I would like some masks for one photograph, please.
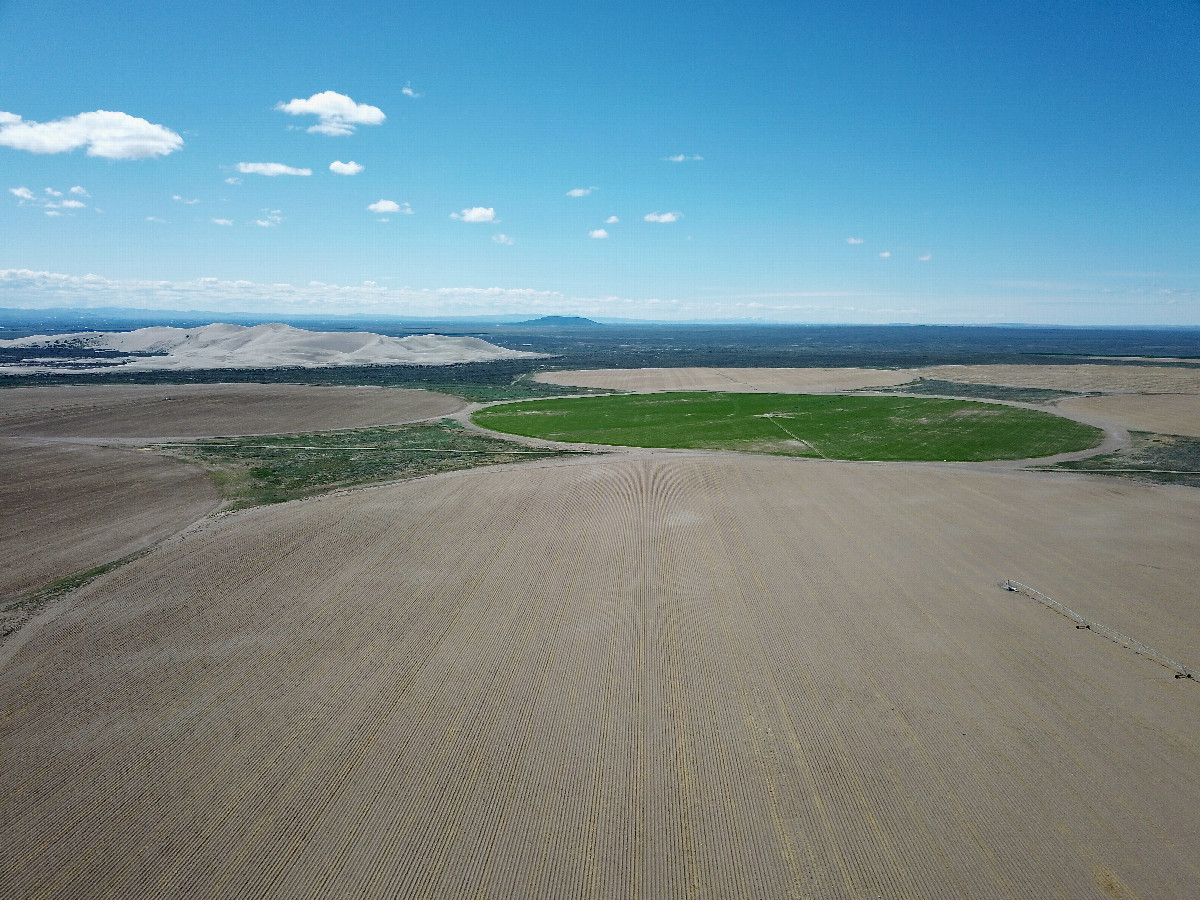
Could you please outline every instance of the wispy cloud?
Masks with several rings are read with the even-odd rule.
[[[606,229],[600,228],[602,229],[596,229],[589,231],[589,237],[595,239],[606,239],[610,236]]]
[[[73,195],[85,197],[90,197],[88,191],[81,186],[77,185],[70,188],[69,191]]]
[[[587,196],[598,188],[594,186],[586,188],[575,188],[566,192],[566,196],[579,198]]]
[[[278,163],[253,163],[239,162],[236,167],[241,174],[253,174],[271,177],[283,175],[294,176],[311,176],[312,170],[308,168],[297,168]]]
[[[253,224],[260,227],[269,228],[276,227],[283,221],[280,210],[263,209],[263,218],[256,219]]]
[[[174,201],[189,205],[192,205],[200,203],[200,199],[186,199],[179,195],[173,195],[171,199]]]
[[[312,95],[309,99],[294,99],[286,103],[280,102],[274,108],[291,115],[316,115],[319,123],[306,129],[311,133],[319,133],[331,136],[342,136],[352,134],[358,125],[378,125],[387,118],[378,107],[357,103],[347,96],[330,90]]]
[[[352,176],[361,173],[365,167],[352,160],[348,162],[335,161],[330,163],[329,168],[333,173],[345,176]]]
[[[878,254],[881,259],[887,259],[891,257],[891,251],[883,251]]]
[[[847,244],[852,245],[860,245],[865,241],[861,238],[853,237],[847,237],[845,240]]]
[[[500,233],[493,236],[492,239],[496,243],[510,246],[514,244],[514,240],[504,233]]]
[[[692,161],[700,161],[704,158],[699,155],[676,154],[665,158],[663,160],[677,163]]]
[[[140,159],[166,155],[182,148],[183,139],[170,129],[118,111],[97,110],[45,123],[26,121],[16,114],[0,111],[0,145],[39,154],[56,154],[86,147],[86,155],[111,159]]]
[[[166,220],[159,217],[153,216],[149,216],[144,220],[147,222],[160,224],[164,224]]]
[[[470,223],[488,223],[496,221],[494,208],[475,207],[473,208],[465,208],[459,212],[451,213],[450,217],[457,220]]]
[[[223,218],[212,218],[211,221],[214,224],[225,227],[229,227],[234,224],[232,220]]]
[[[614,224],[619,223],[619,219],[616,215],[612,215],[605,220],[605,224]]]
[[[25,186],[8,189],[18,200],[20,206],[30,205],[43,209],[47,215],[54,217],[62,215],[61,210],[73,210],[86,208],[87,204],[77,198],[80,194],[72,189],[73,196],[64,199],[65,193],[51,187],[44,188],[42,194],[36,194]],[[81,196],[87,196],[86,190]]]
[[[927,253],[918,257],[918,261],[926,262],[932,260],[932,253]]]
[[[232,176],[225,179],[225,183],[232,185],[238,185],[242,184],[242,179],[235,176]]]
[[[412,98],[420,98],[422,95],[414,91],[411,87],[411,83],[407,83],[401,90],[402,95]]]
[[[673,223],[682,217],[682,213],[672,211],[664,213],[652,213],[644,215],[644,221],[655,223]]]

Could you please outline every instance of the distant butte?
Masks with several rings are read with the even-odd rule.
[[[548,327],[574,327],[589,326],[604,327],[599,323],[586,317],[549,315],[526,321],[520,322],[515,324],[523,326]]]

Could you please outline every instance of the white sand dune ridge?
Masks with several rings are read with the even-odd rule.
[[[0,342],[0,348],[53,348],[73,346],[135,354],[161,354],[153,356],[132,356],[101,367],[79,367],[78,362],[67,359],[57,366],[49,359],[0,366],[0,371],[11,373],[63,372],[82,373],[118,369],[133,371],[237,368],[314,367],[377,365],[436,365],[536,357],[542,354],[507,349],[478,338],[429,334],[398,338],[367,332],[312,332],[280,323],[244,326],[221,322],[193,329],[158,326],[126,332],[86,332],[57,335],[41,335]]]

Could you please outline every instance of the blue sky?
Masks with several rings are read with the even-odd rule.
[[[380,4],[79,2],[0,0],[0,307],[123,306],[250,312],[427,315],[527,312],[681,320],[757,318],[767,321],[1200,325],[1200,2],[1096,2],[758,4],[752,16],[733,4]],[[311,173],[266,176],[263,163]]]

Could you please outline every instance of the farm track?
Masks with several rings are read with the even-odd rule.
[[[9,897],[900,897],[1194,897],[1200,885],[1193,840],[1200,822],[1200,697],[1195,686],[997,585],[1012,576],[1177,657],[1196,659],[1200,493],[1030,473],[641,452],[630,456],[475,471],[236,514],[198,529],[94,583],[18,650],[0,680],[0,878]]]

